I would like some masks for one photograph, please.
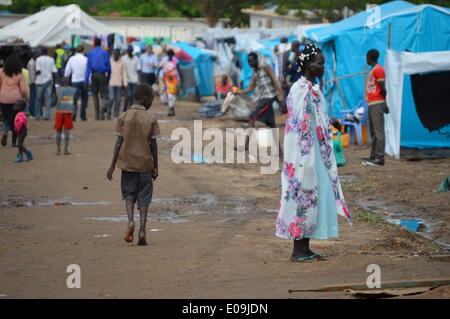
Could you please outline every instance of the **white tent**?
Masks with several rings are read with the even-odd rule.
[[[386,122],[385,128],[386,138],[386,153],[398,159],[400,158],[400,145],[402,106],[404,79],[404,75],[409,74],[414,74],[439,71],[445,71],[450,70],[450,51],[443,51],[416,53],[388,50],[385,60],[386,80],[387,103],[391,112],[385,116]]]
[[[306,24],[298,25],[295,31],[297,37],[299,41],[301,41],[305,38],[307,38],[307,36],[306,31],[310,29],[318,28],[327,26],[330,23],[324,23],[322,24]]]
[[[70,40],[72,35],[85,35],[108,34],[113,32],[105,25],[99,22],[84,12],[76,5],[60,6],[52,6],[46,9],[12,24],[0,29],[0,41],[12,42],[18,39],[22,39],[26,43],[33,47],[40,46],[53,46],[64,41]]]

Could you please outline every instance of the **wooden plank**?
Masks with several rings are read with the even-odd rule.
[[[443,278],[445,279],[421,280],[417,281],[397,282],[388,282],[382,283],[379,289],[398,288],[423,287],[438,287],[443,286],[450,285],[450,278]],[[296,292],[330,292],[343,291],[348,289],[357,290],[373,290],[365,284],[349,284],[345,285],[340,285],[326,286],[321,288],[313,289],[288,289],[289,293]]]
[[[354,290],[350,289],[346,290],[346,294],[352,295],[353,297],[360,298],[385,298],[399,296],[403,296],[414,295],[424,293],[436,288],[434,287],[412,287],[414,288],[391,289],[383,289],[361,290]]]

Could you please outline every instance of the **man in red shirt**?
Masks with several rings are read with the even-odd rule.
[[[389,112],[386,102],[385,75],[384,68],[378,64],[379,52],[374,49],[367,52],[367,62],[372,68],[369,74],[365,90],[365,96],[369,106],[369,124],[372,143],[370,158],[362,163],[365,165],[378,166],[384,166],[385,143],[384,114]]]

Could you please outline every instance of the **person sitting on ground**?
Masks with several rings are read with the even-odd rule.
[[[25,153],[27,157],[27,161],[33,160],[33,156],[31,151],[30,151],[24,146],[24,142],[27,135],[27,117],[24,111],[28,104],[23,99],[16,101],[15,105],[14,105],[13,109],[17,114],[14,121],[14,128],[17,135],[18,141],[18,149],[17,158],[14,162],[18,163],[19,162],[24,162],[23,157]]]
[[[215,91],[216,100],[221,101],[226,98],[227,94],[230,92],[231,88],[231,83],[230,79],[228,75],[223,75],[221,78],[220,84],[219,82],[217,85]]]
[[[63,77],[61,81],[61,86],[57,88],[56,92],[57,98],[57,102],[55,120],[54,128],[57,132],[56,142],[57,148],[56,156],[61,154],[61,147],[62,131],[64,128],[64,155],[69,155],[68,147],[70,135],[69,131],[73,129],[73,119],[72,115],[74,108],[74,97],[76,92],[76,88],[70,86],[70,81],[68,77]]]
[[[134,206],[137,201],[137,207],[140,213],[140,225],[138,245],[147,245],[146,238],[146,224],[148,209],[152,199],[153,187],[153,182],[158,176],[157,138],[160,134],[159,126],[155,116],[147,110],[152,106],[154,95],[151,86],[145,83],[139,83],[134,90],[134,96],[135,104],[122,114],[117,121],[116,131],[117,137],[112,161],[106,175],[108,180],[112,180],[116,164],[122,170],[121,183],[122,196],[125,201],[126,209],[128,217],[128,227],[124,239],[127,243],[133,242],[134,226]]]

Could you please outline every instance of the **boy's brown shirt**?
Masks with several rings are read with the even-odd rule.
[[[123,137],[123,142],[119,152],[117,165],[122,171],[137,172],[147,172],[154,168],[154,163],[149,144],[151,139],[156,138],[160,135],[160,129],[156,118],[153,114],[149,112],[142,105],[134,105],[128,110],[120,115],[117,121],[116,130],[116,134]]]

